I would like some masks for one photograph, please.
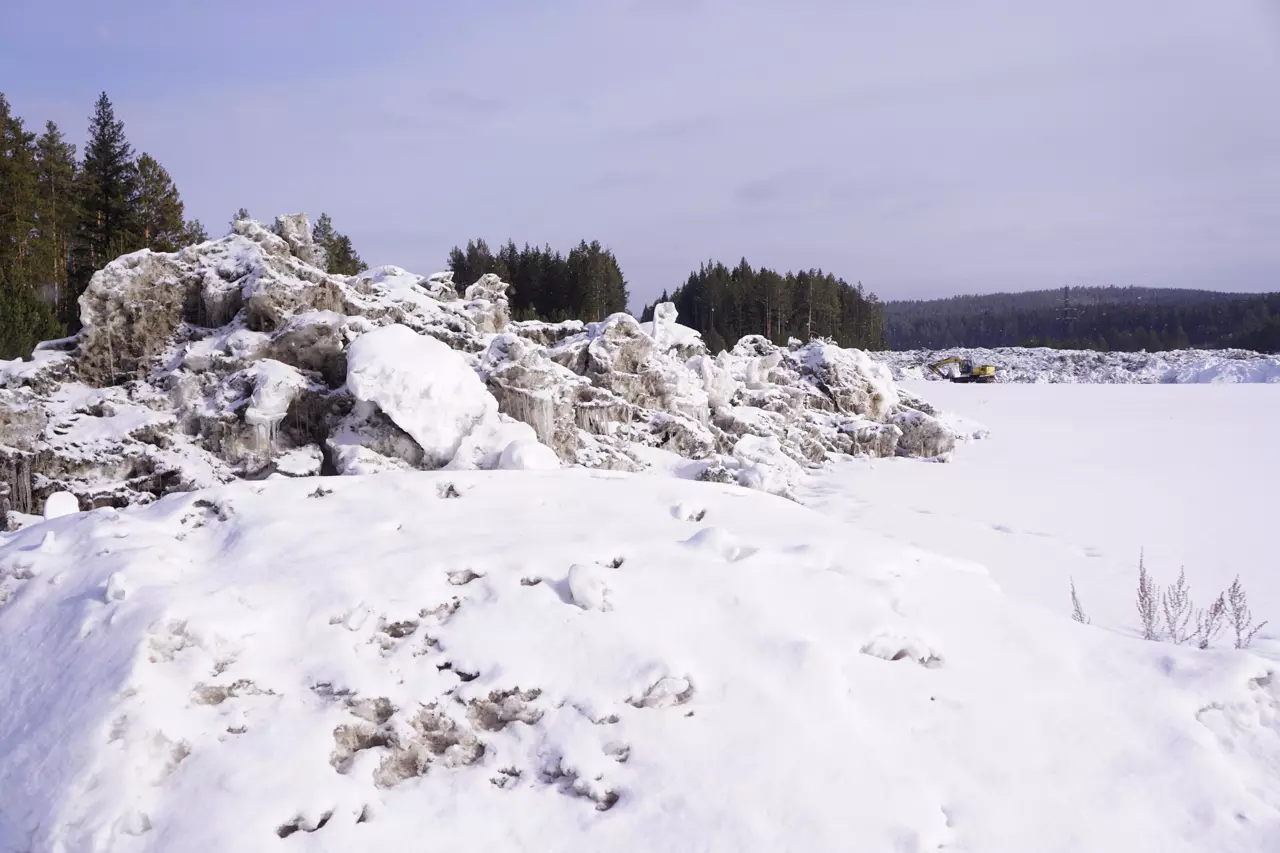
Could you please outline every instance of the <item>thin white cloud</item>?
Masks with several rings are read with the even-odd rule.
[[[369,48],[360,72],[331,75],[317,55],[311,85],[231,74],[194,97],[116,98],[135,140],[170,166],[193,212],[216,229],[242,204],[259,215],[294,209],[328,210],[369,259],[430,271],[442,265],[449,246],[473,236],[565,245],[593,236],[614,247],[640,299],[674,287],[703,259],[742,257],[780,268],[821,265],[886,297],[1071,284],[1134,283],[1257,289],[1280,287],[1280,111],[1273,108],[1280,77],[1280,21],[1260,3],[1206,3],[1201,0],[1087,0],[1055,4],[976,0],[967,3],[710,0],[695,3],[586,1],[496,11],[458,36],[435,33],[412,55]]]

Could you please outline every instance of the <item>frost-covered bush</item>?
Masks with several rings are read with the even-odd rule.
[[[1234,633],[1234,648],[1247,649],[1267,622],[1254,623],[1246,592],[1238,575],[1226,591],[1221,593],[1204,608],[1195,607],[1185,575],[1185,569],[1181,569],[1175,582],[1162,590],[1153,580],[1145,565],[1145,557],[1140,555],[1135,605],[1143,638],[1152,641],[1165,641],[1180,645],[1189,643],[1201,649],[1208,649],[1229,626]],[[1070,586],[1073,619],[1083,624],[1091,622],[1084,614],[1073,579]]]

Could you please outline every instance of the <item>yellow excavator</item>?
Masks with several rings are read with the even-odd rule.
[[[973,365],[969,359],[953,356],[928,365],[929,369],[934,373],[953,382],[962,383],[976,382],[985,383],[994,382],[996,377],[996,368],[992,365]],[[944,372],[943,368],[956,365],[956,373]]]

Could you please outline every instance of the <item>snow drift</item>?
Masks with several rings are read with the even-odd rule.
[[[1209,350],[1194,349],[1158,352],[1102,352],[1040,348],[954,348],[940,351],[922,350],[871,353],[874,359],[889,366],[896,380],[942,379],[928,369],[927,365],[950,356],[960,356],[978,364],[997,365],[997,382],[1040,383],[1162,384],[1217,383],[1280,383],[1280,357],[1239,349]]]
[[[245,219],[226,237],[167,254],[143,251],[121,257],[94,276],[80,301],[83,329],[76,338],[43,344],[31,361],[0,364],[0,472],[12,511],[38,515],[46,495],[65,489],[86,507],[121,506],[234,479],[442,468],[550,467],[550,455],[531,446],[541,442],[564,464],[635,471],[651,466],[658,451],[699,463],[681,469],[685,475],[785,490],[795,467],[818,465],[831,454],[946,453],[955,441],[926,405],[898,391],[888,369],[860,353],[820,342],[779,348],[761,337],[744,339],[730,353],[709,354],[697,333],[677,324],[674,305],[659,305],[650,324],[620,313],[595,323],[510,322],[504,282],[489,274],[457,293],[449,273],[423,277],[389,266],[348,277],[327,275],[301,215],[278,218],[273,228]],[[759,454],[742,459],[733,452],[747,436],[777,441],[773,459],[785,469],[763,476]]]
[[[0,849],[95,853],[444,849],[459,851],[836,850],[1162,853],[1277,850],[1280,681],[1267,662],[1244,652],[1194,650],[1130,639],[1005,599],[982,570],[866,534],[787,501],[713,484],[581,469],[538,473],[456,472],[239,483],[119,511],[108,508],[56,518],[0,538],[0,571],[11,599],[0,610],[0,746]]]

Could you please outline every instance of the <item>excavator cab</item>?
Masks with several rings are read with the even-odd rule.
[[[936,374],[953,382],[961,383],[976,382],[987,383],[994,382],[996,377],[996,368],[992,365],[975,365],[968,359],[953,356],[928,365],[929,369]],[[954,373],[944,372],[943,368],[953,365],[957,367]]]

